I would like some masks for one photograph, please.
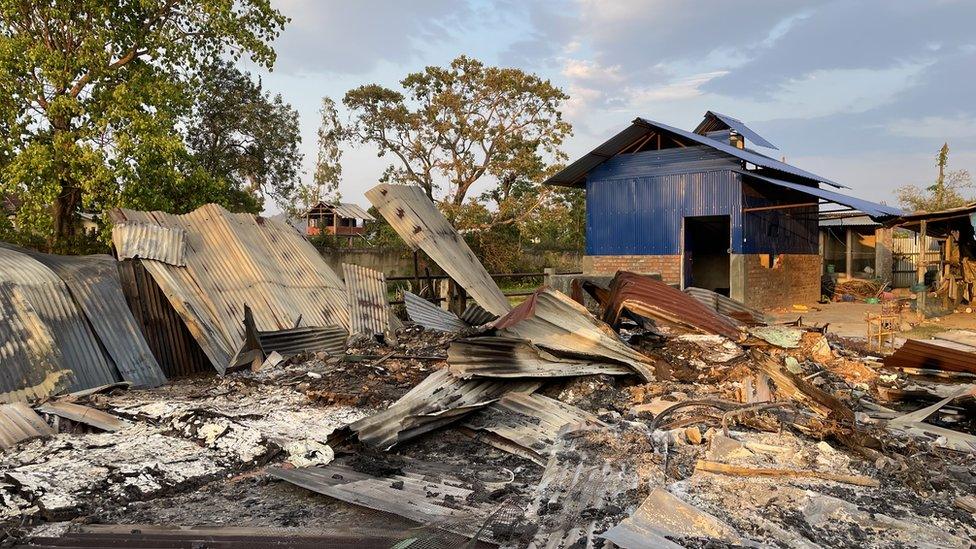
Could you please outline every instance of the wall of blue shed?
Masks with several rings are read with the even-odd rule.
[[[633,163],[647,159],[638,154],[616,159],[616,164],[591,174],[587,181],[587,206],[586,251],[588,255],[676,255],[681,253],[683,217],[695,216],[729,215],[733,253],[742,253],[742,210],[741,175],[726,169],[688,173],[666,173],[640,176],[620,175],[636,173]]]

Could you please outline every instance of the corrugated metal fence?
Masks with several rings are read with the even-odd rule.
[[[892,239],[893,265],[893,288],[908,288],[917,281],[917,262],[919,254],[919,239],[916,235],[908,237],[896,237]],[[937,266],[931,265],[938,262],[940,258],[939,244],[936,239],[928,238],[928,247],[924,259],[929,266],[928,270],[937,270]]]

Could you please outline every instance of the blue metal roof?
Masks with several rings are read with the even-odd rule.
[[[760,146],[773,149],[779,149],[777,147],[747,126],[744,122],[736,118],[713,111],[707,111],[706,117],[710,115],[718,119],[744,137],[748,140]]]
[[[841,194],[835,191],[820,188],[781,180],[759,175],[753,172],[745,170],[736,170],[744,175],[760,181],[791,189],[811,195],[839,205],[847,206],[864,213],[874,219],[900,216],[905,213],[900,209]]]
[[[659,129],[719,150],[746,162],[762,167],[808,179],[815,182],[827,184],[839,188],[849,188],[843,185],[764,155],[747,149],[740,149],[730,144],[715,140],[708,137],[643,118],[636,118],[634,124],[644,124],[652,128]]]
[[[823,183],[839,188],[849,188],[821,176],[803,170],[748,149],[739,149],[727,143],[661,123],[642,118],[636,118],[631,125],[545,181],[544,184],[581,187],[584,179],[590,171],[634,143],[639,139],[655,131],[662,131],[717,150],[737,159],[765,168],[804,178],[817,183]]]

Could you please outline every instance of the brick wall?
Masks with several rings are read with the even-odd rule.
[[[820,298],[821,256],[809,254],[787,254],[769,256],[771,261],[778,257],[782,258],[775,268],[769,268],[763,265],[763,257],[759,254],[751,254],[743,256],[745,264],[745,301],[748,305],[762,309],[768,309],[789,307],[794,304],[813,304]]]
[[[584,275],[597,276],[612,276],[618,271],[623,270],[644,274],[659,273],[663,281],[669,284],[680,284],[681,255],[621,255],[619,256],[584,256],[582,262],[582,268]]]

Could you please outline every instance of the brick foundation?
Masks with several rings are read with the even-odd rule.
[[[582,269],[585,276],[612,276],[618,271],[622,270],[645,274],[660,274],[663,281],[669,284],[680,284],[680,277],[681,255],[621,255],[619,256],[584,256],[582,262]]]
[[[763,256],[758,254],[741,255],[744,265],[744,302],[750,306],[762,309],[769,309],[790,307],[794,304],[813,304],[820,298],[821,256],[808,254],[787,254],[769,256],[771,261],[780,256],[779,264],[775,267],[767,267],[763,265]]]

